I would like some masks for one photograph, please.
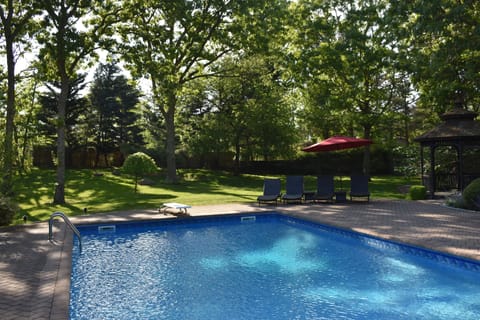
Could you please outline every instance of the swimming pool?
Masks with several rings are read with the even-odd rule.
[[[84,250],[80,254],[76,245],[73,252],[70,312],[71,319],[324,319],[478,319],[480,312],[480,264],[470,261],[394,243],[278,214],[249,215],[94,226],[80,226]]]

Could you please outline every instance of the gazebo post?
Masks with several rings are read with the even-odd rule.
[[[457,175],[457,179],[458,183],[457,184],[457,188],[458,190],[463,192],[464,186],[464,182],[463,163],[463,151],[464,153],[463,143],[461,143],[458,145],[457,152],[458,152],[457,157],[458,164],[457,165],[458,170]]]
[[[435,146],[431,145],[430,148],[430,178],[429,185],[431,198],[434,198],[435,194],[436,183],[435,164]]]
[[[422,143],[420,146],[420,158],[421,164],[420,162],[421,168],[421,173],[422,183],[424,183],[425,172],[424,165],[424,146]]]

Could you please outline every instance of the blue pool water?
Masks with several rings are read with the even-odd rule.
[[[276,214],[257,215],[255,221],[240,221],[240,217],[198,219],[192,222],[176,221],[153,223],[116,224],[115,229],[96,226],[80,227],[83,243],[82,254],[75,245],[73,255],[70,309],[70,319],[167,319],[171,320],[218,319],[286,319],[480,319],[480,265],[474,262],[404,246]]]

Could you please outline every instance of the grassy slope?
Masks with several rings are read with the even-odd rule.
[[[16,200],[19,204],[21,209],[14,223],[20,223],[22,215],[27,215],[30,221],[36,221],[47,220],[53,211],[61,211],[69,215],[78,215],[83,213],[83,209],[87,208],[89,213],[93,213],[132,209],[155,208],[164,202],[178,202],[193,205],[203,205],[220,203],[249,202],[255,201],[257,196],[262,193],[263,176],[246,175],[234,176],[225,172],[215,172],[204,170],[180,170],[181,182],[177,184],[165,184],[162,176],[154,177],[154,186],[139,186],[138,192],[134,193],[132,180],[125,176],[116,176],[107,171],[102,172],[103,176],[95,176],[91,170],[67,170],[66,197],[67,205],[51,205],[54,190],[55,174],[54,170],[34,170],[28,175],[17,177],[16,186]],[[400,185],[420,183],[416,179],[408,180],[403,177],[374,177],[370,185],[370,189],[373,199],[384,198],[402,199],[406,197],[397,190]],[[305,177],[305,190],[315,190],[315,177]],[[344,178],[342,182],[343,188],[348,188],[348,178]]]

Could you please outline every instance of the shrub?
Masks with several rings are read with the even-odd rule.
[[[137,190],[138,180],[145,175],[156,173],[157,169],[156,164],[152,158],[146,154],[141,152],[137,152],[128,156],[125,161],[122,168],[124,172],[133,176],[135,185],[135,193]]]
[[[409,194],[409,198],[412,200],[421,200],[426,199],[426,187],[421,185],[414,185],[410,187]]]
[[[463,190],[463,196],[464,204],[467,209],[478,210],[480,210],[480,178],[478,178],[474,180]]]
[[[0,195],[0,226],[10,225],[17,209],[17,208],[16,204],[11,201],[11,199]]]

